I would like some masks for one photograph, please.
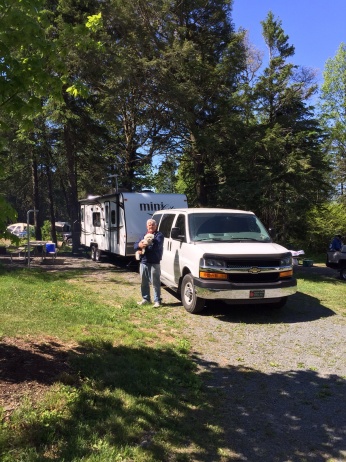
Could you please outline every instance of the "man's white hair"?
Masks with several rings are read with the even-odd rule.
[[[147,226],[148,224],[152,224],[156,226],[157,226],[157,224],[155,220],[153,219],[148,219],[147,222]]]

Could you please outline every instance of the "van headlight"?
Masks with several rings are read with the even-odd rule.
[[[287,254],[281,258],[280,261],[280,266],[291,266],[292,264],[292,256],[291,254]]]
[[[226,261],[220,259],[214,258],[204,258],[206,259],[201,259],[200,264],[201,267],[216,268],[214,269],[221,268],[219,269],[228,267],[227,266]]]

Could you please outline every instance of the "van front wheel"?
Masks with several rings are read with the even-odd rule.
[[[205,304],[205,300],[197,297],[193,280],[192,274],[186,274],[183,279],[181,287],[181,297],[182,303],[185,309],[190,313],[194,314],[202,311]]]

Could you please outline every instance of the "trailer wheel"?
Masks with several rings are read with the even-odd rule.
[[[96,247],[95,254],[95,261],[99,262],[101,257],[101,250],[97,248]]]
[[[341,279],[346,281],[346,268],[345,268],[341,270],[340,271],[340,277]]]
[[[186,274],[183,279],[181,287],[181,297],[182,303],[185,309],[190,313],[194,314],[202,311],[205,304],[205,300],[201,298],[197,297],[194,285],[193,278],[190,274]]]
[[[94,246],[92,246],[91,249],[91,259],[94,261],[96,261],[96,252],[98,249]]]

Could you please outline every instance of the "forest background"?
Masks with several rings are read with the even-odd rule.
[[[294,64],[295,50],[284,30],[283,22],[270,11],[261,24],[268,55],[268,66],[262,66],[264,55],[251,44],[245,30],[235,30],[232,18],[232,0],[205,1],[139,0],[3,0],[0,5],[0,235],[4,237],[7,223],[26,220],[28,210],[36,209],[36,238],[40,240],[43,223],[48,219],[52,224],[52,239],[56,242],[55,221],[79,222],[79,200],[91,194],[98,195],[110,192],[115,186],[115,174],[120,189],[130,191],[149,190],[186,193],[190,206],[205,206],[239,208],[254,211],[268,228],[275,228],[277,241],[288,247],[317,252],[325,250],[333,233],[346,234],[346,205],[344,191],[346,168],[346,45],[341,43],[336,55],[327,61],[321,87],[317,87],[315,70]]]

